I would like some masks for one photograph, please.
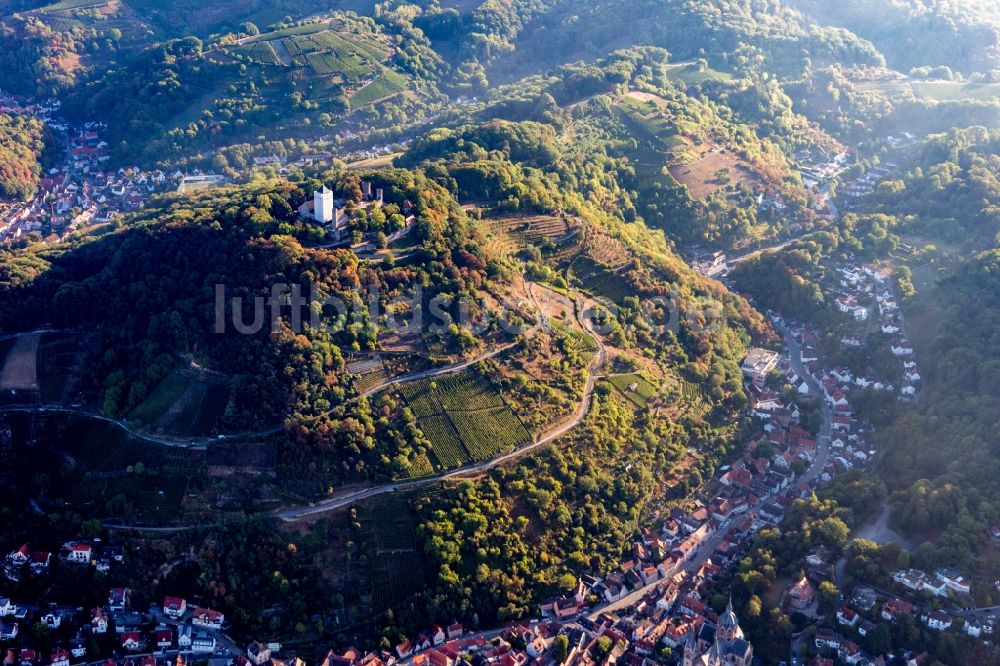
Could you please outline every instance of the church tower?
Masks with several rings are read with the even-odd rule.
[[[697,652],[697,641],[693,627],[688,633],[685,643],[682,661],[682,666],[695,666],[695,661],[698,655]]]
[[[726,609],[719,619],[717,633],[718,631],[717,639],[725,643],[730,643],[737,639],[743,638],[743,633],[733,609],[731,596]]]

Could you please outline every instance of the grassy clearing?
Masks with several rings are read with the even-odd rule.
[[[160,432],[183,435],[206,434],[212,431],[227,402],[228,396],[226,386],[199,381],[180,372],[176,371],[169,374],[143,402],[133,411],[131,418],[139,423],[153,428]]]
[[[637,374],[627,374],[625,375],[616,375],[608,377],[608,381],[624,395],[629,400],[639,407],[645,407],[657,394],[657,387],[643,377]]]
[[[696,85],[709,81],[712,82],[727,82],[732,80],[732,75],[728,73],[713,69],[709,67],[701,68],[695,63],[685,63],[672,66],[668,69],[667,75],[670,79],[680,82],[687,86]]]
[[[391,70],[384,70],[380,76],[356,92],[349,98],[352,109],[360,108],[397,94],[406,89],[407,81],[405,77],[398,73]]]

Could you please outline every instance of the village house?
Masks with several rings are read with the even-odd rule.
[[[93,634],[103,634],[107,633],[109,624],[108,616],[103,609],[99,608],[92,609],[91,630]]]
[[[224,614],[218,611],[212,609],[199,607],[192,611],[191,621],[193,625],[215,628],[221,628],[224,622]]]
[[[807,610],[812,604],[816,595],[815,589],[804,575],[799,581],[792,585],[788,592],[791,606],[798,610]]]
[[[927,592],[935,596],[947,596],[948,585],[942,580],[937,578],[933,578],[921,571],[913,569],[896,571],[892,575],[892,579],[897,583],[911,590]]]
[[[914,606],[904,600],[896,598],[883,605],[881,612],[882,619],[886,621],[895,621],[904,614],[914,616],[916,609]]]
[[[953,569],[941,568],[936,571],[935,575],[938,580],[943,583],[950,589],[960,594],[970,594],[970,585],[967,579],[959,572]]]
[[[9,553],[6,559],[9,564],[14,567],[21,567],[28,563],[31,551],[29,545],[24,543],[20,548]]]
[[[33,575],[41,575],[47,572],[50,568],[52,556],[50,552],[46,551],[34,551],[31,555],[31,560],[29,566],[30,570]]]
[[[93,556],[93,550],[91,544],[83,542],[75,542],[68,545],[68,550],[65,561],[80,564],[90,564]]]
[[[760,389],[764,386],[769,375],[777,366],[781,356],[776,352],[760,348],[754,348],[749,350],[741,365],[741,368],[745,376],[755,385]]]
[[[164,613],[169,617],[174,619],[178,619],[186,613],[187,609],[186,600],[182,598],[166,596],[164,600],[162,608]]]
[[[857,613],[848,607],[844,606],[837,611],[836,617],[839,624],[853,628],[857,626],[861,619]]]
[[[925,624],[931,629],[935,631],[943,631],[949,628],[952,624],[952,620],[950,616],[942,611],[936,610],[925,616]]]
[[[122,648],[128,651],[134,652],[139,650],[143,645],[141,634],[137,631],[128,631],[120,633],[119,642]]]
[[[64,649],[57,649],[52,654],[50,658],[50,666],[69,666],[70,660],[70,653]]]
[[[157,650],[164,651],[170,648],[173,643],[173,631],[167,628],[157,628],[154,632],[154,640]]]
[[[16,622],[8,620],[0,620],[0,640],[11,640],[17,637],[19,633],[19,624]]]
[[[190,649],[196,653],[214,653],[216,645],[216,640],[214,637],[202,632],[198,632],[192,636]]]

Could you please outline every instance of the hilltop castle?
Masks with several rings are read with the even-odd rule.
[[[714,638],[710,643],[703,638],[699,639],[694,631],[689,633],[683,655],[682,666],[750,666],[753,661],[753,647],[744,637],[730,600],[716,627]]]

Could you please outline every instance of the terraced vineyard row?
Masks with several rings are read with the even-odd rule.
[[[418,382],[410,382],[401,384],[400,389],[402,393],[413,413],[418,419],[423,417],[436,415],[442,412],[441,406],[436,396],[432,390],[430,381],[422,381]]]
[[[364,393],[372,389],[385,383],[388,378],[383,368],[379,368],[359,375],[355,385],[356,388],[359,393]]]
[[[502,398],[496,388],[485,378],[472,371],[400,385],[400,390],[417,419],[421,429],[431,444],[429,463],[435,471],[451,469],[499,455],[531,441],[532,435]],[[408,476],[426,475],[422,469],[410,469]]]
[[[557,332],[566,337],[565,348],[567,352],[578,357],[582,363],[589,364],[597,350],[597,346],[593,339],[590,335],[556,322],[553,322],[553,327]]]
[[[513,217],[488,218],[484,223],[491,235],[490,243],[499,254],[510,254],[531,247],[541,247],[546,241],[556,243],[565,238],[575,230],[574,224],[560,217],[548,216],[536,216],[530,217],[519,216]]]
[[[407,81],[404,77],[396,72],[386,69],[379,77],[356,92],[350,98],[351,108],[359,108],[396,94],[405,90]]]
[[[507,406],[474,411],[457,411],[449,414],[473,460],[484,460],[512,450],[531,441],[531,436],[514,412]]]
[[[461,466],[469,462],[469,457],[458,434],[444,414],[420,419],[418,423],[425,435],[432,443],[433,452],[442,468],[448,469]]]
[[[456,410],[473,410],[503,407],[504,403],[494,387],[486,380],[469,372],[464,372],[454,375],[443,377],[437,381],[440,402],[444,409],[450,412]]]

